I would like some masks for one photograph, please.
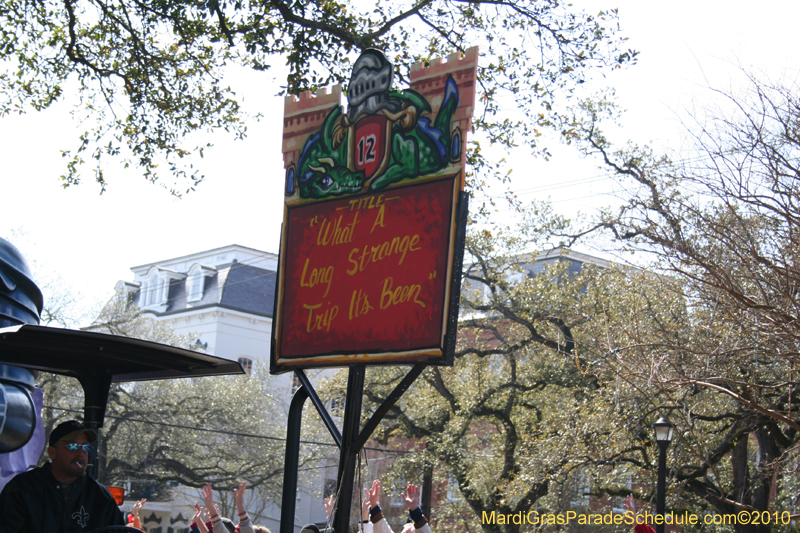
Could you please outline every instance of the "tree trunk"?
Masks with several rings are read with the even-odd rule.
[[[748,457],[748,450],[749,434],[743,434],[738,439],[731,452],[731,457],[733,481],[733,493],[731,497],[732,500],[746,504],[750,501],[751,496]]]
[[[757,511],[766,511],[769,504],[769,497],[774,468],[771,463],[779,454],[778,446],[765,428],[759,428],[754,432],[759,444],[759,461],[752,478],[750,477],[748,451],[749,435],[744,435],[739,438],[731,453],[731,458],[733,473],[733,491],[730,498],[744,505],[750,506]],[[737,524],[733,527],[737,533],[768,533],[772,530],[770,524],[762,524],[759,519],[756,524]],[[733,513],[738,513],[741,509],[735,509]]]

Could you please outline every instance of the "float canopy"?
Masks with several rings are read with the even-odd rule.
[[[0,329],[0,363],[38,371],[43,371],[75,377],[79,380],[86,394],[86,419],[102,427],[110,385],[114,382],[151,380],[235,374],[245,374],[238,362],[193,351],[143,340],[95,332],[73,330],[25,324]]]
[[[0,329],[0,362],[30,369],[79,377],[83,375],[107,375],[111,382],[151,380],[232,374],[244,374],[243,370],[238,362],[189,350],[143,340],[95,332],[46,327],[28,324]]]

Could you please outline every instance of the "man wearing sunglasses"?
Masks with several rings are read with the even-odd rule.
[[[69,533],[88,532],[103,526],[124,525],[124,517],[113,498],[106,488],[85,474],[88,463],[89,452],[97,438],[95,431],[84,427],[79,421],[70,420],[54,428],[49,437],[47,452],[51,462],[18,475],[9,482],[0,494],[0,533]]]

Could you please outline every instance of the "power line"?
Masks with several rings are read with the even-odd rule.
[[[522,195],[526,195],[531,193],[544,192],[557,189],[590,183],[597,181],[602,181],[611,179],[615,176],[607,175],[596,175],[589,177],[553,184],[538,186],[522,189],[517,189],[514,194]]]
[[[570,187],[611,180],[615,180],[617,176],[609,172],[605,174],[599,174],[564,182],[554,184],[530,187],[516,190],[514,194],[524,196]],[[217,287],[214,291],[220,292],[224,289],[243,283],[247,283],[276,274],[276,271],[264,269],[267,273]],[[672,164],[677,166],[709,160],[714,157],[709,154],[699,154],[693,157],[688,157],[672,161]],[[231,263],[228,269],[230,271],[242,266],[251,266],[256,263],[264,261],[265,257],[257,257]],[[607,192],[587,195],[579,197],[553,201],[550,203],[560,203],[604,196],[611,194]],[[167,305],[176,301],[179,297],[173,297],[166,300],[162,303]],[[488,195],[488,198],[501,199],[505,196]],[[500,210],[504,212],[512,210],[508,208]],[[157,261],[153,266],[158,267]],[[139,295],[142,291],[140,286]]]
[[[563,188],[573,187],[586,184],[611,180],[616,180],[621,178],[609,170],[603,174],[597,174],[569,181],[565,181],[554,183],[513,190],[513,194],[524,196],[531,194],[546,192]],[[711,160],[714,156],[707,154],[699,154],[694,157],[689,157],[671,161],[672,165],[677,166],[698,163]],[[502,199],[506,196],[498,195],[487,195],[487,197],[495,199]],[[585,199],[594,195],[580,197]],[[557,203],[562,201],[552,202]]]
[[[286,438],[255,434],[213,429],[190,426],[179,424],[174,424],[142,419],[111,415],[106,415],[106,418],[116,419],[130,422],[134,422],[165,427],[221,434],[233,436],[238,436],[285,442]],[[381,452],[401,454],[414,453],[413,451],[393,450],[370,447],[365,446],[364,449]],[[43,405],[43,408],[58,410],[68,412],[83,413],[82,410],[66,408],[48,405]],[[314,441],[299,440],[301,444],[338,447],[335,443],[325,443]]]

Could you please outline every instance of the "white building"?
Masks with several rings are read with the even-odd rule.
[[[278,255],[236,245],[225,247],[131,268],[134,274],[133,282],[119,281],[115,289],[132,294],[134,302],[156,319],[164,322],[180,334],[192,333],[198,336],[198,348],[207,353],[239,361],[247,370],[255,361],[268,366]]]
[[[150,316],[167,324],[178,333],[196,336],[195,349],[216,356],[239,361],[247,371],[255,365],[269,366],[278,255],[238,245],[228,246],[133,267],[134,281],[118,281],[116,291],[125,293]],[[186,501],[177,499],[173,502],[148,502],[143,518],[147,533],[188,533],[186,518],[193,514]],[[320,496],[300,493],[297,501],[295,530],[299,531],[304,524],[325,521],[325,515]],[[270,391],[288,407],[293,388],[293,375],[288,373],[270,378]],[[255,522],[277,531],[279,527],[280,506],[270,506]],[[324,475],[320,476],[316,490],[323,491]],[[133,501],[126,502],[122,509],[130,511]],[[198,498],[192,488],[190,501]],[[275,414],[286,419],[287,412]]]

